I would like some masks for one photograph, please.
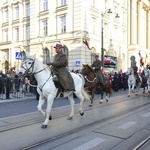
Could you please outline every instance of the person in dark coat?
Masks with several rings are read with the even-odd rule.
[[[92,65],[91,65],[95,73],[97,80],[98,83],[101,83],[99,84],[103,86],[106,85],[106,80],[103,73],[102,74],[101,67],[101,61],[99,59],[99,55],[96,55],[95,58],[95,60]]]
[[[141,81],[140,80],[138,73],[138,67],[136,66],[136,62],[134,62],[133,66],[132,66],[136,80],[137,84]]]
[[[8,73],[7,72],[5,80],[6,92],[6,99],[10,99],[10,95],[11,85],[11,79],[12,81],[10,74]]]
[[[47,65],[51,65],[52,67],[51,66],[53,76],[53,80],[56,81],[57,81],[57,78],[60,83],[63,89],[63,90],[74,91],[75,91],[74,83],[73,79],[71,75],[67,69],[66,67],[68,63],[67,57],[66,56],[63,52],[63,46],[60,44],[56,44],[55,48],[54,46],[56,53],[56,54],[54,58],[54,61],[52,62],[47,63]]]
[[[123,88],[123,90],[126,90],[128,87],[128,77],[126,73],[123,73],[122,76]]]
[[[114,91],[118,91],[119,90],[120,78],[118,73],[116,71],[114,75],[113,85]]]

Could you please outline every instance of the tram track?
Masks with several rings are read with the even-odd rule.
[[[44,117],[41,115],[40,117],[33,120],[32,121],[30,120],[24,122],[23,120],[22,122],[15,124],[9,124],[9,125],[4,127],[0,127],[0,133],[10,130],[13,130],[14,129],[23,127],[39,123],[42,123],[44,121]],[[85,112],[91,110],[91,109],[95,109],[103,107],[110,105],[113,105],[121,103],[125,101],[132,100],[136,99],[136,97],[131,99],[130,97],[125,97],[127,98],[116,102],[110,103],[108,102],[104,104],[103,102],[103,104],[93,105],[92,107],[88,107],[88,101],[87,103],[86,101],[87,105],[87,106],[84,107],[84,110]],[[60,115],[58,114],[54,116],[52,116],[54,120],[55,119],[56,119],[67,116],[69,113],[69,111],[66,111],[62,116],[62,114]],[[78,112],[78,109],[75,109],[75,114],[79,113]],[[4,120],[4,122],[7,122],[7,120]],[[95,104],[96,102],[98,100],[95,100]],[[25,116],[24,113],[23,116]],[[26,114],[29,115],[31,114]],[[69,105],[68,107],[70,107]],[[38,111],[37,113],[39,113]],[[17,117],[16,115],[15,117]]]
[[[106,122],[112,119],[114,119],[121,116],[132,113],[133,114],[138,112],[138,110],[140,111],[144,110],[145,109],[144,107],[150,104],[150,102],[147,103],[139,106],[138,106],[134,108],[126,109],[128,110],[118,113],[120,114],[111,115],[106,118],[96,121],[95,121],[91,123],[75,129],[53,137],[45,139],[33,144],[20,149],[21,150],[33,150],[40,146],[49,142],[52,142],[53,141],[61,138],[81,131],[97,125],[103,122]],[[133,150],[143,150],[139,148],[142,148],[148,141],[149,143],[150,137],[149,137],[146,139],[137,146],[136,149]],[[97,108],[99,108],[98,106]],[[127,117],[126,115],[125,117]],[[143,109],[142,108],[143,106]]]
[[[11,124],[7,126],[3,127],[0,127],[0,133],[10,130],[13,130],[14,129],[23,127],[39,123],[42,123],[44,121],[44,117],[41,115],[37,120],[37,118],[31,121],[31,120],[23,122],[22,122],[15,124]],[[132,99],[129,97],[126,98],[126,99],[119,101],[111,103],[107,102],[106,104],[105,102],[102,104],[100,104],[97,102],[97,105],[93,105],[92,107],[88,107],[88,102],[85,103],[87,104],[84,108],[84,110],[85,112],[91,110],[91,109],[95,109],[103,107],[110,105],[113,105],[125,102],[125,101],[132,100],[136,99],[136,97],[133,97]],[[54,118],[51,120],[56,119],[67,116],[69,113],[69,111],[67,111],[63,114],[59,114],[52,116]],[[77,114],[78,113],[78,109],[75,109],[75,114]],[[96,102],[97,100],[95,100],[95,104]],[[4,120],[4,122],[8,122],[6,121]],[[70,107],[69,105],[68,107]],[[38,111],[37,113],[39,113]],[[30,115],[29,113],[28,115]]]
[[[134,148],[132,149],[135,150],[145,150],[145,146],[147,146],[147,145],[150,141],[150,136],[145,139]]]

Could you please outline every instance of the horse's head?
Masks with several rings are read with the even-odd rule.
[[[127,75],[131,75],[135,72],[133,72],[133,68],[128,68],[127,73]]]
[[[91,72],[93,72],[93,71],[92,67],[87,64],[83,64],[82,63],[83,67],[81,71],[82,76],[83,75],[87,75]]]
[[[23,63],[19,71],[19,75],[22,75],[33,74],[34,72],[33,73],[34,69],[35,58],[28,57]]]

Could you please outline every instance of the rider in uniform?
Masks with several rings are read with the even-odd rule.
[[[73,79],[71,75],[67,69],[66,67],[68,63],[67,57],[66,56],[63,52],[63,46],[60,44],[55,44],[57,45],[53,48],[55,48],[56,54],[54,58],[53,62],[46,63],[48,64],[46,65],[50,65],[52,66],[51,68],[52,70],[53,80],[55,84],[56,87],[57,85],[58,87],[55,88],[59,88],[60,92],[64,92],[64,90],[71,91],[75,91],[74,83]],[[60,86],[58,86],[57,82],[58,84],[58,80],[60,84]]]
[[[107,85],[106,84],[106,80],[101,70],[101,61],[99,59],[99,55],[96,55],[95,58],[95,60],[91,66],[92,66],[96,76],[98,84],[99,82],[101,86]]]
[[[140,80],[137,70],[138,72],[138,67],[136,66],[136,62],[134,62],[132,67],[134,72],[134,74],[136,78],[136,82],[137,84],[141,81]]]

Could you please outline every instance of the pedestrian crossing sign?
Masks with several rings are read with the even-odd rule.
[[[22,60],[22,52],[16,52],[16,59],[18,60]]]

